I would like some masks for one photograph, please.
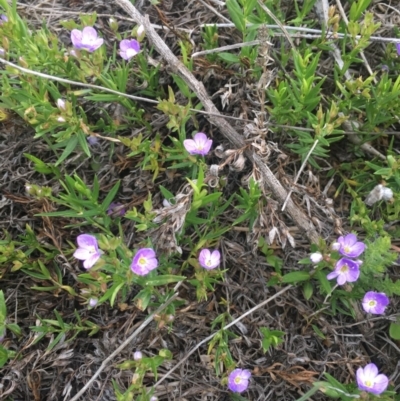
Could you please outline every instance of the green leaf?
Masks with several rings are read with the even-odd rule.
[[[8,357],[8,353],[7,349],[5,349],[1,344],[0,347],[0,368],[1,368],[7,363]]]
[[[145,285],[148,286],[158,286],[177,282],[182,281],[187,278],[185,276],[169,275],[160,275],[146,280]]]
[[[321,286],[324,291],[325,294],[329,294],[330,293],[332,288],[330,283],[328,279],[326,277],[326,272],[320,271],[318,271],[315,275],[315,276],[318,280],[320,282]]]
[[[117,286],[115,288],[113,291],[113,292],[110,299],[110,303],[111,307],[113,307],[115,300],[115,299],[118,294],[118,293],[124,284],[123,282],[121,283]]]
[[[296,272],[291,272],[283,276],[282,281],[284,283],[294,283],[308,280],[310,279],[310,275],[308,272],[302,271],[298,271]]]
[[[400,324],[398,323],[392,323],[390,324],[389,333],[391,338],[395,340],[400,340]]]
[[[349,19],[352,21],[356,21],[360,18],[362,14],[367,8],[371,2],[371,0],[358,0],[360,1],[355,1],[351,6],[349,15]]]
[[[75,134],[75,136],[71,137],[66,146],[62,154],[55,164],[55,166],[57,166],[61,164],[74,150],[76,147],[78,143],[78,138]]]
[[[159,188],[164,198],[168,201],[175,198],[173,194],[164,187],[161,185],[160,184]]]
[[[101,206],[104,211],[106,211],[109,206],[117,193],[120,186],[120,181],[118,181],[113,187],[108,194],[103,202]]]
[[[315,332],[320,338],[324,339],[326,338],[324,334],[322,332],[316,325],[312,325],[313,328]]]
[[[243,12],[244,10],[244,17],[247,18],[249,17],[256,8],[257,0],[246,0],[244,3]]]
[[[305,283],[303,287],[303,293],[306,300],[309,300],[311,297],[313,293],[313,287],[312,283],[308,281],[308,282]]]
[[[245,32],[246,28],[245,22],[245,18],[242,10],[236,0],[227,0],[226,2],[226,6],[228,10],[230,16],[236,28],[243,33]]]
[[[2,290],[0,290],[0,325],[5,321],[7,314],[6,304],[5,301],[4,294]]]
[[[232,53],[223,52],[222,53],[218,53],[218,57],[219,57],[225,61],[232,63],[238,63],[240,62],[240,58],[236,55],[230,54]]]

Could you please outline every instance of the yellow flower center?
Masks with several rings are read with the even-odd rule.
[[[235,384],[240,384],[241,382],[242,381],[240,376],[237,376],[234,380]]]
[[[374,300],[370,300],[368,304],[370,304],[368,305],[372,307],[376,305],[376,301]]]
[[[140,257],[138,261],[139,265],[144,266],[145,266],[147,261],[146,262],[146,258],[142,257]]]
[[[94,246],[89,246],[88,251],[90,254],[94,254],[96,251],[96,250]]]
[[[364,382],[365,386],[370,387],[374,386],[373,385],[373,382],[369,380],[368,380]]]
[[[349,253],[351,250],[352,249],[348,246],[345,246],[344,249],[345,253]]]
[[[346,264],[342,266],[340,270],[341,270],[342,273],[344,273],[348,272],[349,268],[347,264]]]

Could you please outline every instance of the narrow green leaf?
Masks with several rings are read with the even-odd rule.
[[[244,33],[246,29],[245,22],[245,18],[242,10],[236,0],[227,0],[226,3],[227,8],[232,21],[237,29],[243,33]]]
[[[219,57],[225,61],[232,63],[238,63],[240,62],[240,58],[236,55],[230,53],[224,52],[220,52],[222,53],[218,53],[218,57]]]
[[[71,137],[69,141],[62,154],[55,164],[55,166],[57,166],[61,164],[75,149],[78,143],[78,138],[75,134],[75,136]]]
[[[106,197],[101,206],[103,210],[107,210],[107,209],[116,195],[119,189],[120,185],[120,181],[118,181],[113,187]]]
[[[181,281],[185,279],[186,278],[185,276],[169,275],[161,275],[148,279],[145,283],[146,286],[157,286],[164,285]]]
[[[282,282],[285,283],[294,283],[308,280],[310,279],[310,275],[308,272],[302,271],[298,271],[294,272],[291,272],[287,274],[282,277]]]

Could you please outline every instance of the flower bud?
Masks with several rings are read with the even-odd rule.
[[[115,19],[111,17],[108,22],[111,29],[112,30],[115,32],[118,31],[118,27],[119,27],[118,23]]]
[[[315,252],[310,255],[310,259],[312,262],[312,263],[316,264],[322,261],[323,259],[323,255],[319,252]]]
[[[57,119],[57,120],[59,123],[63,123],[66,122],[65,118],[64,118],[61,116],[60,115]]]
[[[331,248],[333,251],[337,251],[339,250],[341,246],[339,242],[334,242],[333,244],[332,242]]]
[[[141,25],[137,28],[136,35],[137,38],[139,42],[140,41],[144,38],[145,34],[145,30],[143,25]]]
[[[137,351],[135,352],[133,357],[135,361],[141,360],[143,357],[143,355],[141,351]]]
[[[59,98],[56,103],[57,103],[57,108],[58,106],[59,110],[65,111],[66,109],[66,103],[63,99]]]
[[[386,187],[384,187],[383,190],[382,199],[386,200],[384,201],[388,201],[391,200],[393,197],[393,192],[390,188]]]
[[[98,301],[98,299],[96,298],[90,298],[89,301],[89,305],[92,309],[93,308],[97,305]]]

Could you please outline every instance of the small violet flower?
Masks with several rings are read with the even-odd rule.
[[[342,258],[337,262],[335,266],[335,270],[327,275],[327,279],[329,280],[337,278],[337,284],[342,285],[348,282],[355,282],[358,278],[360,274],[359,264],[353,260]]]
[[[93,27],[87,26],[81,31],[77,29],[73,29],[71,32],[71,39],[73,46],[77,49],[83,49],[89,51],[87,52],[92,52],[99,48],[103,44],[104,40],[98,37],[97,31]]]
[[[198,154],[204,156],[210,151],[212,144],[212,140],[207,137],[206,134],[200,132],[200,133],[195,134],[193,139],[187,139],[183,141],[183,144],[185,148],[191,155]]]
[[[385,293],[380,293],[372,291],[368,291],[365,295],[362,302],[362,305],[365,312],[373,314],[384,314],[386,308],[389,304],[389,299]]]
[[[134,39],[131,40],[125,39],[120,42],[119,47],[120,45],[120,55],[123,59],[127,60],[131,60],[130,59],[138,54],[140,50],[140,46],[139,42]]]
[[[218,267],[220,263],[220,252],[217,250],[212,251],[212,252],[208,249],[202,249],[200,253],[198,259],[201,266],[206,269],[209,270],[213,269]]]
[[[323,255],[319,252],[315,252],[310,255],[310,259],[312,263],[316,264],[322,261],[323,259]]]
[[[137,351],[135,352],[134,353],[133,358],[136,362],[137,361],[143,358],[143,355],[141,351]]]
[[[85,269],[90,269],[97,261],[101,257],[102,251],[98,249],[98,244],[97,240],[94,236],[86,234],[82,234],[77,237],[78,247],[74,253],[73,256],[78,259],[84,261],[83,265]]]
[[[358,368],[356,374],[357,384],[359,389],[378,395],[385,391],[389,384],[389,380],[387,376],[383,374],[378,374],[378,369],[376,365],[371,363],[362,368]]]
[[[251,372],[248,370],[238,369],[234,369],[230,374],[228,378],[228,388],[232,391],[238,393],[240,393],[244,391],[248,388],[249,383],[249,379],[251,376]]]
[[[357,238],[355,234],[348,234],[345,236],[341,236],[338,238],[338,242],[340,246],[339,252],[344,256],[353,258],[357,257],[363,253],[365,249],[365,244],[362,242],[357,241]]]
[[[155,253],[152,248],[140,248],[136,254],[131,264],[131,269],[134,273],[138,275],[143,276],[147,274],[151,271],[158,267],[158,261]]]
[[[396,47],[398,55],[400,56],[400,43],[396,43]]]
[[[99,138],[95,136],[91,135],[90,134],[87,138],[87,140],[89,144],[89,145],[94,146],[98,144],[99,142]]]
[[[1,26],[4,22],[8,22],[8,18],[5,14],[1,14],[0,17],[0,24]]]
[[[121,217],[125,215],[127,213],[123,204],[119,203],[112,202],[109,206],[107,210],[107,215],[115,217]]]

